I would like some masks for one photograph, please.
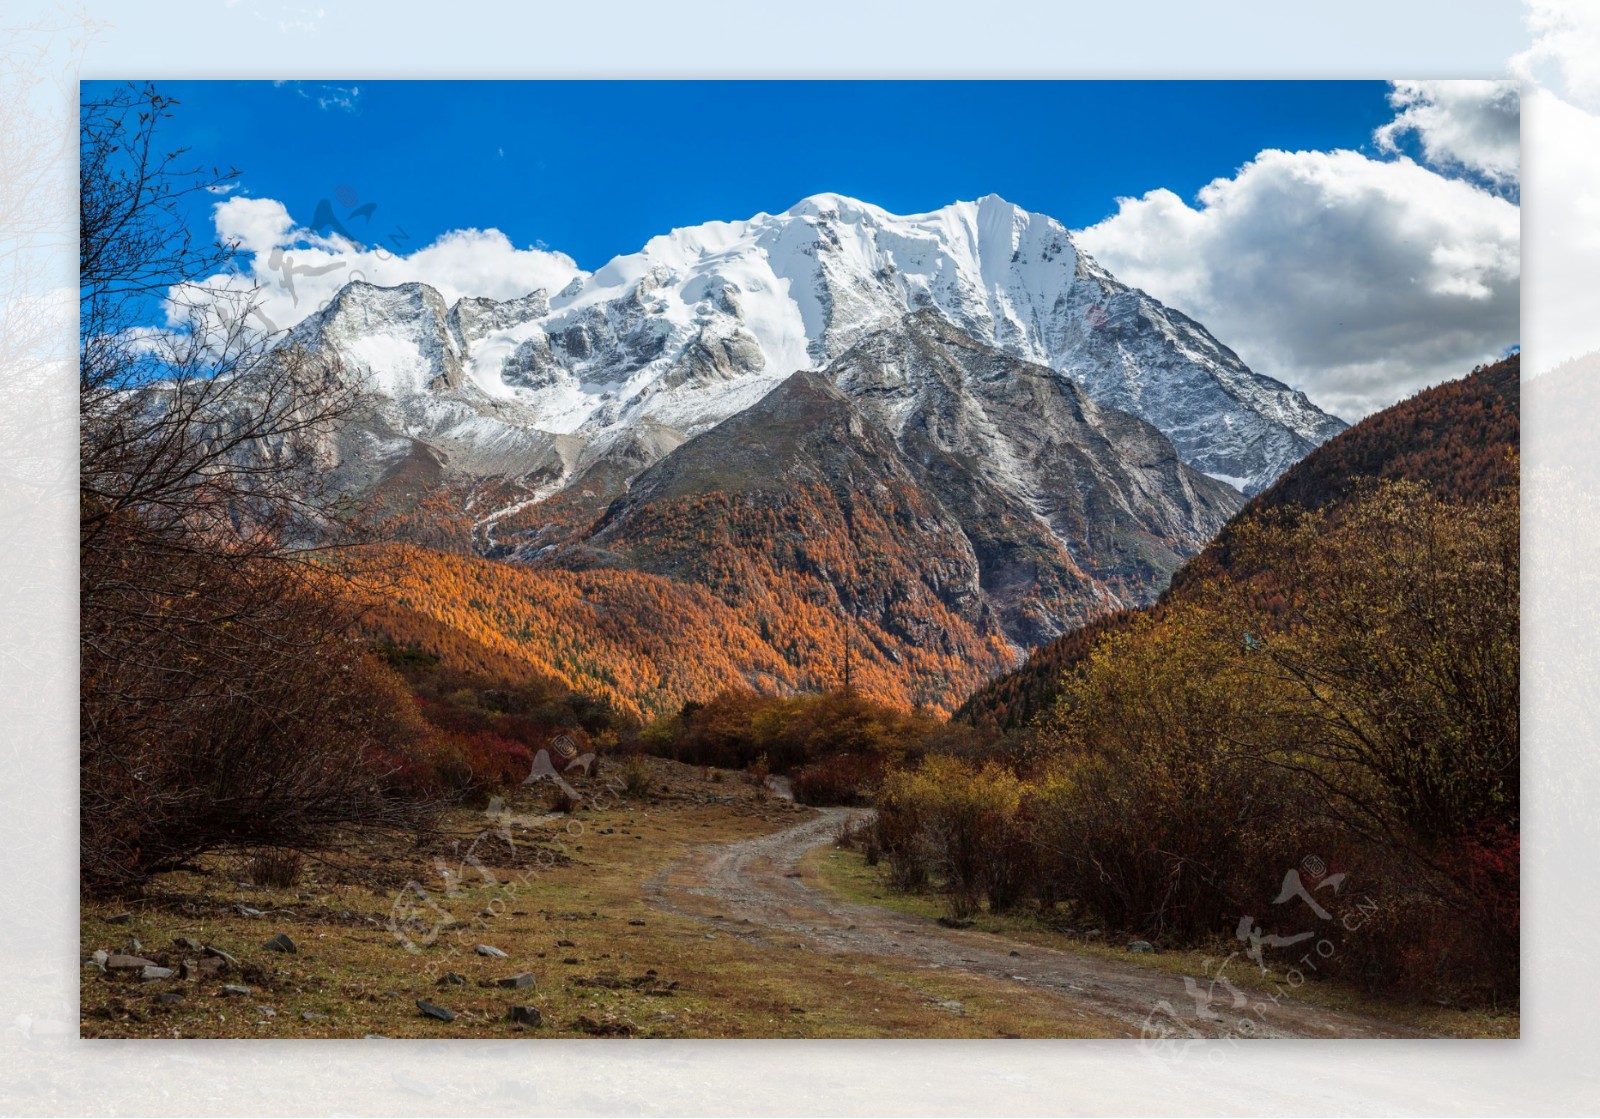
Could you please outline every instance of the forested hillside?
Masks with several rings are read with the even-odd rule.
[[[1434,495],[1450,501],[1482,501],[1516,480],[1519,444],[1520,356],[1515,356],[1427,390],[1363,420],[1318,448],[1245,506],[1206,549],[1177,572],[1168,591],[1152,608],[1116,613],[1035,650],[1025,664],[985,685],[961,704],[954,717],[974,725],[1007,729],[1022,726],[1050,707],[1061,692],[1065,676],[1081,663],[1099,639],[1197,593],[1237,562],[1237,543],[1271,520],[1292,523],[1298,510],[1317,511],[1348,498],[1364,480],[1412,481],[1426,484]]]

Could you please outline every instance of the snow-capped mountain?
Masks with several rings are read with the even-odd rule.
[[[904,217],[839,195],[817,195],[784,212],[675,230],[552,293],[538,291],[508,302],[466,298],[450,307],[426,284],[386,289],[356,282],[292,332],[289,343],[336,352],[373,392],[374,418],[368,452],[378,460],[402,459],[419,442],[440,452],[447,471],[527,479],[540,495],[554,492],[620,449],[631,473],[649,465],[649,447],[670,448],[753,405],[797,370],[823,370],[863,338],[917,311],[933,312],[978,342],[1071,379],[1095,402],[1139,416],[1166,435],[1185,464],[1253,494],[1345,424],[1315,407],[1303,394],[1251,370],[1198,323],[1119,282],[1079,250],[1062,224],[993,196]]]

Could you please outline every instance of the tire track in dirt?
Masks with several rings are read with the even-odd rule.
[[[1073,1007],[1090,1009],[1125,1024],[1127,1036],[1179,1042],[1195,1037],[1344,1038],[1428,1037],[1410,1026],[1314,1005],[1284,994],[1276,996],[1245,990],[1249,1006],[1236,1009],[1231,991],[1221,983],[1213,989],[1210,1010],[1215,1020],[1199,1018],[1197,999],[1183,976],[1088,954],[1051,949],[986,933],[946,928],[931,920],[882,908],[836,900],[803,883],[797,866],[808,852],[833,840],[844,820],[867,814],[861,809],[828,808],[785,830],[729,843],[706,845],[674,863],[644,885],[647,897],[659,908],[707,922],[727,934],[773,946],[798,946],[834,954],[900,958],[928,968],[975,974],[1048,992]],[[1254,1024],[1248,1036],[1239,1025],[1241,1018]]]

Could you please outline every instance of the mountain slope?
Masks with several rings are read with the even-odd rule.
[[[516,301],[464,299],[450,308],[425,284],[383,289],[356,283],[291,334],[292,343],[337,352],[374,395],[375,442],[394,457],[408,453],[404,440],[419,440],[441,451],[451,472],[522,479],[540,497],[570,483],[643,424],[685,436],[699,433],[750,406],[795,370],[824,368],[865,337],[915,311],[933,311],[971,338],[1073,380],[1096,402],[1135,414],[1166,434],[1186,464],[1254,492],[1344,425],[1296,392],[1251,370],[1195,321],[1122,284],[1081,252],[1060,223],[992,196],[903,217],[839,195],[817,195],[779,214],[676,230],[553,293],[535,291]],[[637,442],[622,464],[635,467]]]
[[[612,566],[644,571],[707,589],[765,637],[810,688],[841,685],[846,641],[854,663],[852,682],[870,695],[906,706],[920,704],[947,710],[952,697],[1016,660],[981,591],[978,562],[957,518],[925,490],[892,441],[820,375],[803,372],[793,375],[754,407],[688,442],[642,474],[579,544],[556,549],[540,560],[545,566]]]
[[[1520,358],[1515,356],[1427,390],[1369,417],[1314,451],[1241,509],[1213,542],[1175,574],[1161,603],[1203,592],[1206,582],[1226,576],[1237,564],[1232,547],[1242,528],[1272,516],[1293,516],[1295,509],[1319,510],[1349,498],[1363,478],[1425,482],[1438,495],[1454,501],[1480,502],[1502,486],[1516,483],[1519,445]],[[988,683],[959,706],[955,719],[1006,729],[1021,726],[1054,703],[1063,675],[1086,656],[1100,638],[1127,625],[1144,611],[1126,611],[1108,616],[1035,650],[1021,667]]]
[[[821,373],[797,373],[753,407],[690,441],[638,476],[586,539],[592,561],[650,570],[706,585],[735,602],[750,583],[721,571],[735,553],[758,554],[774,575],[819,579],[858,618],[884,613],[891,598],[906,600],[895,609],[933,609],[914,588],[924,587],[986,642],[994,626],[1016,648],[1032,647],[1107,609],[1153,600],[1177,565],[1204,546],[1240,502],[1237,492],[1186,467],[1160,432],[1132,416],[1095,405],[1072,382],[974,341],[933,312],[920,312],[864,337]],[[841,542],[894,566],[864,571],[849,563],[818,570],[812,554]],[[531,558],[556,565],[578,562],[574,551],[549,550],[547,536],[534,532]],[[730,518],[739,522],[730,548],[702,546],[730,530]],[[916,643],[948,630],[921,631]],[[816,517],[794,521],[797,506]]]

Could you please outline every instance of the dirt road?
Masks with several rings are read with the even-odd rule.
[[[1124,1024],[1127,1036],[1178,1042],[1197,1037],[1359,1038],[1426,1036],[1409,1027],[1319,1007],[1283,994],[1238,990],[1196,975],[1193,982],[1182,976],[1092,954],[1054,950],[985,933],[946,928],[929,919],[832,899],[800,880],[799,862],[807,852],[832,840],[844,818],[861,810],[823,809],[787,830],[732,843],[707,845],[664,870],[647,884],[648,896],[660,908],[703,919],[723,932],[755,942],[793,948],[798,943],[820,952],[915,961],[925,968],[963,971],[1046,991],[1062,1000],[1064,1020],[1085,1008]]]

